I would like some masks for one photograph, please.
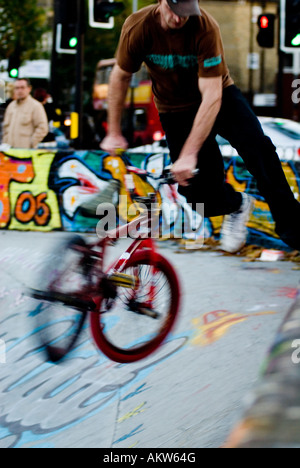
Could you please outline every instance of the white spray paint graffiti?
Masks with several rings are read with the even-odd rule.
[[[0,364],[6,364],[6,345],[5,341],[0,339]]]
[[[58,366],[45,362],[41,351],[37,347],[37,342],[35,338],[36,330],[18,337],[9,317],[0,322],[1,330],[6,330],[9,337],[9,344],[6,348],[6,353],[9,357],[10,366],[1,366],[0,391],[1,409],[0,420],[0,440],[10,438],[9,447],[18,447],[30,442],[38,443],[69,429],[98,414],[139,383],[145,384],[145,379],[160,363],[169,358],[181,350],[187,341],[186,336],[171,336],[169,342],[155,355],[141,362],[127,366],[112,363],[92,347],[90,338],[84,333],[76,348],[72,353],[64,366]],[[27,317],[28,328],[33,325],[34,317]]]
[[[66,213],[70,218],[73,218],[79,206],[100,191],[104,190],[108,184],[108,182],[100,178],[85,165],[77,159],[71,159],[62,164],[58,171],[58,175],[60,179],[68,179],[72,178],[79,183],[70,187],[63,192],[63,206]]]

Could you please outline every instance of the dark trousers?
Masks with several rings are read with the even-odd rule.
[[[222,106],[212,133],[200,151],[198,161],[199,174],[188,188],[180,188],[180,192],[185,196],[190,203],[205,203],[205,216],[209,217],[228,214],[238,210],[241,204],[241,195],[234,190],[225,180],[224,165],[222,155],[215,139],[217,133],[229,141],[243,159],[248,170],[256,179],[259,191],[265,199],[269,206],[276,225],[276,231],[286,243],[300,250],[300,205],[296,200],[287,181],[274,145],[270,139],[265,135],[257,118],[246,100],[238,88],[234,85],[224,89]],[[186,112],[161,114],[161,120],[166,136],[170,151],[170,156],[174,163],[179,156],[184,144],[190,133],[198,108]]]

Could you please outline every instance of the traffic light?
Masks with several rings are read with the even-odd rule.
[[[286,52],[291,52],[295,51],[300,50],[300,0],[281,0],[281,49]]]
[[[19,69],[21,64],[20,55],[18,51],[16,51],[9,57],[8,62],[8,73],[10,78],[17,79],[19,75]]]
[[[77,1],[79,0],[55,0],[55,19],[57,23],[64,24],[76,24],[78,16],[77,11]]]
[[[61,24],[57,24],[56,35],[56,50],[58,53],[73,54],[77,54],[77,46],[78,42],[77,33],[77,26],[73,24]]]
[[[259,16],[258,21],[259,32],[257,37],[257,41],[260,46],[264,48],[273,48],[275,44],[274,38],[275,36],[275,16],[276,15],[267,13],[268,14],[263,14]]]
[[[76,54],[77,52],[78,39],[77,34],[77,28],[78,16],[77,1],[71,0],[56,0],[55,5],[56,34],[56,52],[60,53],[71,54]]]
[[[112,0],[89,0],[89,23],[91,27],[95,28],[112,29],[114,26],[114,17],[118,15],[124,11],[125,5],[121,2],[115,2]]]
[[[78,42],[77,33],[77,28],[75,24],[64,24],[58,23],[56,26],[56,52],[60,53],[71,54],[77,54],[77,46]]]

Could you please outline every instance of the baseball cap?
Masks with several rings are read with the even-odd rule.
[[[201,12],[199,6],[198,0],[167,0],[169,6],[175,14],[181,17],[197,16],[201,16]]]

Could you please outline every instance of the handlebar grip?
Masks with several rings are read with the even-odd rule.
[[[171,169],[171,167],[166,167],[164,171],[164,175],[166,182],[167,183],[171,185],[171,184],[175,184],[177,183],[173,176]],[[192,171],[192,176],[195,177],[200,173],[200,170],[198,168]]]

